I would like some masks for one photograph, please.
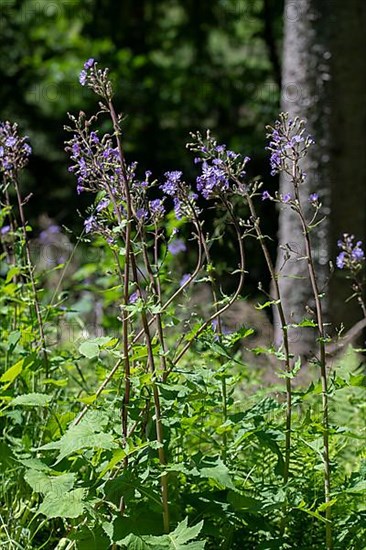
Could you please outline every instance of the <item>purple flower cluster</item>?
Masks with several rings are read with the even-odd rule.
[[[173,201],[175,214],[177,219],[181,219],[184,215],[191,216],[193,212],[188,208],[189,203],[195,209],[194,203],[197,198],[197,195],[191,191],[189,187],[182,180],[182,171],[170,171],[165,173],[165,182],[159,186],[160,188],[166,196],[170,197]]]
[[[229,179],[226,173],[225,168],[224,161],[215,157],[210,165],[207,161],[203,161],[202,166],[202,171],[201,175],[197,177],[196,181],[197,185],[197,189],[205,199],[209,199],[214,195],[218,193],[227,191],[229,188]]]
[[[79,76],[79,81],[82,86],[85,86],[87,81],[88,75],[88,71],[93,68],[95,62],[93,58],[90,58],[84,63],[84,67]]]
[[[268,127],[269,131],[266,138],[269,138],[269,145],[265,148],[271,152],[270,160],[271,170],[271,175],[275,175],[282,171],[286,171],[288,161],[298,159],[303,157],[306,151],[314,142],[311,136],[304,137],[304,123],[297,118],[294,120],[288,119],[287,114],[281,114],[280,119],[276,121],[273,127]]]
[[[85,116],[81,113],[78,120],[71,118],[75,123],[77,132],[73,136],[71,140],[67,142],[66,151],[70,154],[70,158],[73,163],[68,170],[77,176],[77,193],[79,194],[84,191],[98,192],[109,188],[113,192],[122,187],[118,184],[122,177],[122,172],[121,161],[118,149],[114,146],[112,138],[107,134],[100,138],[96,131],[89,131],[91,121],[85,120]]]
[[[28,162],[29,157],[32,152],[32,147],[27,143],[28,138],[27,136],[21,137],[18,134],[18,125],[7,121],[0,124],[0,171],[6,176],[12,177],[15,171],[22,169]]]
[[[165,173],[166,180],[160,187],[163,192],[167,195],[173,198],[178,195],[179,188],[182,182],[181,183],[182,171],[171,171]]]
[[[163,201],[160,199],[155,199],[149,202],[149,209],[151,214],[154,219],[156,219],[163,216],[165,212],[165,207],[164,209]]]
[[[365,255],[364,251],[362,247],[362,242],[358,241],[354,244],[354,235],[350,235],[345,233],[342,238],[338,242],[338,247],[341,251],[337,257],[336,262],[337,267],[340,269],[348,268],[352,271],[358,271],[361,267],[362,262],[365,260]]]
[[[206,199],[210,199],[231,191],[230,186],[230,180],[234,181],[236,187],[232,189],[234,191],[243,190],[245,186],[238,181],[246,176],[246,171],[245,167],[250,158],[242,156],[228,149],[225,144],[217,144],[216,140],[211,136],[208,130],[205,138],[198,132],[192,135],[194,142],[187,144],[187,147],[194,152],[198,152],[200,156],[194,159],[194,164],[201,164],[201,173],[196,179],[196,184],[198,192]]]

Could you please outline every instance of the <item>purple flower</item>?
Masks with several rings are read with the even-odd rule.
[[[137,301],[139,297],[139,293],[136,291],[132,293],[129,298],[129,303],[132,304],[136,303],[136,301]]]
[[[362,244],[361,240],[360,242],[359,240],[351,253],[352,259],[356,260],[357,261],[362,260],[365,258],[364,251],[360,248]]]
[[[94,131],[93,130],[90,134],[90,138],[92,142],[92,143],[97,144],[100,142],[99,137],[98,137],[96,132]]]
[[[84,64],[84,69],[87,70],[93,67],[94,61],[94,59],[93,58],[89,58]]]
[[[221,153],[225,152],[226,146],[227,145],[221,144],[223,145],[219,145],[215,147],[215,151],[219,153]]]
[[[262,200],[267,200],[272,198],[268,191],[266,190],[262,192]]]
[[[176,197],[174,197],[173,200],[174,205],[174,209],[175,215],[178,220],[182,218],[182,205],[180,199]]]
[[[223,192],[229,189],[229,181],[227,176],[222,168],[215,165],[211,165],[204,161],[202,165],[202,174],[197,177],[196,181],[197,185],[197,189],[202,195],[206,199],[211,198],[214,194],[218,192]]]
[[[341,252],[337,257],[336,260],[336,264],[339,269],[343,269],[345,265],[346,254],[345,252]]]
[[[230,150],[228,150],[227,153],[226,152],[228,158],[232,160],[236,160],[240,155]],[[246,162],[250,160],[249,156],[248,158],[247,156],[245,159]]]
[[[15,146],[17,142],[17,139],[13,136],[11,136],[6,139],[5,144],[6,146],[11,148]]]
[[[180,171],[171,171],[165,173],[165,177],[166,179],[165,183],[160,186],[160,187],[165,194],[170,196],[173,197],[177,194],[179,188],[179,184],[181,183],[182,172]]]
[[[361,264],[365,259],[365,254],[362,248],[362,242],[358,241],[354,245],[354,235],[350,235],[345,233],[342,238],[338,241],[337,245],[341,250],[336,260],[336,264],[339,269],[347,268],[353,271],[357,271],[361,268]]]
[[[140,208],[136,210],[136,216],[139,221],[142,221],[148,217],[148,213],[146,209],[144,208]]]
[[[23,149],[26,154],[26,155],[30,155],[32,152],[32,148],[28,143],[24,143],[23,148]]]
[[[81,194],[84,190],[85,189],[82,184],[83,182],[83,180],[80,176],[78,179],[77,189],[76,187],[77,194]]]
[[[317,193],[312,193],[311,195],[310,193],[309,200],[310,202],[314,202],[314,203],[318,201],[319,197]]]
[[[273,176],[277,174],[280,170],[281,166],[281,155],[277,152],[272,152],[270,159],[271,171],[271,175]]]
[[[180,253],[181,252],[185,252],[187,249],[186,245],[182,239],[175,239],[168,245],[168,249],[171,254],[176,255]]]
[[[275,122],[274,127],[269,127],[270,131],[267,135],[269,139],[269,145],[265,148],[271,152],[270,161],[271,175],[275,175],[283,170],[287,170],[287,160],[293,161],[305,156],[307,148],[314,143],[310,136],[304,137],[304,131],[303,122],[297,119],[289,122],[286,114],[281,114],[279,119]]]
[[[7,173],[15,169],[19,170],[24,168],[32,151],[31,146],[25,141],[29,138],[27,136],[21,137],[18,133],[18,128],[17,124],[12,124],[7,121],[0,124],[0,171],[4,172],[6,177]]]
[[[283,197],[282,200],[283,203],[288,203],[291,199],[292,198],[290,193],[286,193]]]
[[[87,72],[84,70],[83,69],[80,73],[79,77],[79,81],[82,86],[85,86],[87,77]]]
[[[163,201],[160,199],[155,199],[151,201],[150,200],[149,205],[150,211],[153,216],[160,216],[164,215],[165,211],[163,204]]]
[[[91,216],[87,218],[84,222],[85,233],[90,233],[93,229],[95,225],[95,220],[94,216],[91,215]]]
[[[95,211],[100,212],[107,207],[108,207],[109,203],[110,203],[109,199],[105,198],[103,198],[98,204]]]
[[[0,231],[1,235],[5,235],[9,232],[11,228],[10,229],[10,225],[4,225],[1,229]]]
[[[187,273],[183,275],[179,283],[180,287],[184,286],[190,279],[191,278],[191,274]]]

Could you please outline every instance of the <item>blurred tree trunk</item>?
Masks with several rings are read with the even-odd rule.
[[[340,0],[286,0],[284,16],[285,25],[282,80],[282,110],[306,120],[308,132],[315,138],[316,145],[311,148],[303,166],[307,176],[307,182],[302,191],[304,207],[310,218],[313,210],[308,198],[310,193],[317,192],[323,205],[323,212],[328,218],[311,233],[315,254],[320,288],[330,290],[323,302],[325,312],[334,329],[342,320],[347,329],[361,317],[356,303],[344,304],[344,300],[351,294],[348,284],[342,277],[342,273],[336,272],[330,277],[329,260],[334,260],[337,252],[336,243],[341,233],[349,232],[364,240],[366,232],[366,83],[366,3],[362,0],[352,0],[347,4]],[[279,222],[279,251],[277,261],[283,300],[289,322],[297,322],[309,315],[306,306],[312,307],[311,289],[308,281],[306,260],[302,259],[304,255],[303,239],[297,218],[289,208],[281,208]],[[314,348],[314,338],[310,328],[300,330],[293,329],[290,335],[295,353],[306,355]],[[289,181],[281,176],[280,189],[282,193],[290,192]],[[277,343],[282,339],[277,318],[275,321],[275,335]],[[282,248],[287,242],[289,246],[287,252]]]

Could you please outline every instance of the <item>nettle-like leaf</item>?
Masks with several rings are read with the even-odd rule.
[[[64,493],[61,495],[57,493],[47,493],[42,503],[39,508],[38,513],[44,514],[48,518],[54,518],[58,517],[65,518],[77,518],[83,513],[85,505],[84,499],[86,492],[86,490],[82,488],[78,488]]]
[[[91,359],[99,356],[99,354],[102,349],[109,348],[113,347],[118,341],[117,339],[109,337],[98,337],[96,338],[90,339],[81,343],[78,349],[79,353],[88,358]]]
[[[107,422],[105,415],[95,413],[87,416],[77,425],[69,428],[58,441],[52,442],[39,447],[38,450],[51,450],[58,449],[59,453],[57,459],[56,464],[66,457],[70,455],[88,448],[110,450],[115,449],[119,446],[114,440],[113,435],[102,431]]]
[[[131,534],[117,542],[130,550],[203,550],[205,547],[205,541],[193,541],[199,534],[203,525],[203,521],[192,527],[188,527],[188,518],[185,518],[177,527],[173,532],[167,535],[159,536],[139,536]]]
[[[25,479],[32,488],[34,492],[39,493],[44,495],[44,499],[39,508],[38,513],[43,514],[48,518],[53,518],[57,517],[66,518],[75,518],[79,516],[83,513],[85,504],[84,499],[86,492],[84,488],[73,489],[76,479],[76,474],[72,473],[67,473],[59,475],[49,475],[49,471],[33,470],[29,470],[25,475]]]
[[[217,484],[222,487],[231,489],[235,490],[235,487],[231,479],[230,475],[230,471],[220,458],[219,458],[213,466],[206,467],[199,469],[199,477],[213,480]]]
[[[60,475],[49,475],[43,471],[37,470],[30,470],[25,474],[24,478],[32,488],[34,492],[45,494],[50,493],[61,496],[66,492],[72,489],[76,480],[76,474],[72,473],[67,473]]]

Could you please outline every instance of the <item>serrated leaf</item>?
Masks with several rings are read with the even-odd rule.
[[[28,393],[30,394],[25,394],[18,396],[9,403],[13,406],[47,406],[50,402],[52,400],[52,396],[44,394],[38,393]]]
[[[84,500],[86,492],[82,487],[74,490],[63,493],[62,495],[53,493],[47,493],[37,512],[43,514],[49,519],[58,517],[63,518],[77,518],[83,513],[85,505]]]
[[[159,536],[138,536],[131,534],[126,537],[117,543],[124,545],[130,550],[200,550],[204,550],[205,545],[205,541],[198,541],[190,542],[199,535],[203,525],[203,521],[192,527],[188,527],[188,518],[185,518],[182,522],[178,524],[177,528],[172,532],[167,535]]]
[[[124,548],[126,548],[129,550],[151,550],[152,547],[146,543],[144,541],[141,537],[133,534],[129,534],[129,535],[120,541],[119,540],[119,544],[122,544]]]
[[[100,349],[98,344],[94,342],[86,341],[81,344],[78,349],[79,353],[86,357],[90,359],[97,357],[99,354]]]
[[[86,417],[83,422],[76,426],[71,426],[61,438],[57,441],[49,443],[40,447],[39,450],[45,450],[58,449],[59,453],[57,458],[56,465],[64,458],[81,450],[88,448],[92,448],[108,450],[114,449],[118,447],[117,443],[114,440],[112,434],[101,432],[102,426],[97,426]]]

